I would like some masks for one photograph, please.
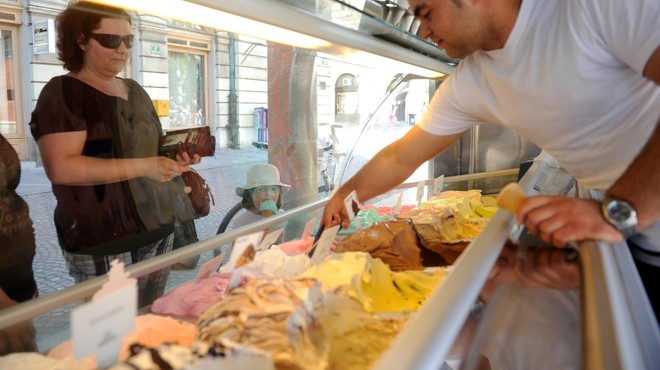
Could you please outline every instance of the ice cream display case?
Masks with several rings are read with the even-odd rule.
[[[478,213],[482,228],[477,236],[459,238],[462,246],[451,261],[439,252],[430,268],[425,258],[390,244],[400,265],[392,264],[390,248],[383,258],[363,252],[324,253],[343,246],[333,244],[332,234],[325,241],[316,222],[327,198],[310,202],[243,227],[231,230],[126,268],[127,275],[98,277],[0,311],[0,330],[36,330],[37,352],[9,359],[0,357],[0,369],[29,368],[163,368],[186,369],[234,368],[259,369],[528,369],[532,368],[649,369],[660,362],[660,334],[626,246],[587,242],[567,250],[551,250],[513,223],[513,215],[490,202],[505,183],[518,181],[520,160],[539,154],[537,149],[503,131],[484,125],[470,132],[461,142],[422,167],[407,182],[363,206],[391,210],[408,204],[408,217],[399,218],[407,233],[393,232],[399,246],[421,238],[409,224],[432,226],[436,216],[420,212],[419,192],[426,204],[451,202],[457,213]],[[364,123],[343,131],[348,149],[338,168],[340,182],[344,182],[378,150],[406,132],[420,116],[443,75],[451,73],[457,64],[402,23],[381,9],[393,1],[349,1],[195,0],[190,3],[273,25],[323,41],[316,50],[333,55],[368,53],[378,61],[402,67],[383,100]],[[203,263],[166,291],[167,302],[157,300],[151,306],[136,308],[124,281],[147,275],[200,256]],[[549,157],[542,152],[518,182],[527,194],[576,194],[583,190]],[[311,225],[299,234],[297,243],[268,248],[277,237],[256,253],[263,241],[250,238],[292,222]],[[528,278],[525,265],[547,257],[558,258],[560,281],[549,283]],[[231,243],[246,247],[221,267],[212,251]],[[448,200],[427,195],[441,191],[471,191],[490,200],[460,195]],[[339,235],[346,240],[372,221],[383,221],[379,214],[363,225],[358,213],[354,229]],[[314,234],[321,236],[314,254],[309,252]],[[116,363],[117,352],[130,357],[130,363]],[[106,300],[114,294],[128,292],[128,298]],[[88,315],[85,327],[72,313]],[[435,181],[439,174],[446,175],[438,190]],[[129,345],[120,350],[121,338]]]

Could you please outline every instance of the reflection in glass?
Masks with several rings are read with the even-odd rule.
[[[509,245],[505,245],[480,294],[480,302],[484,303],[484,310],[480,315],[474,312],[468,319],[454,349],[453,357],[462,357],[461,369],[576,369],[581,367],[581,351],[582,345],[579,290],[580,286],[580,269],[576,251],[571,249],[559,249],[537,246],[529,247]],[[472,341],[469,347],[464,343]]]
[[[18,135],[18,128],[16,120],[15,92],[14,81],[13,59],[12,36],[12,31],[8,30],[1,30],[0,35],[2,39],[0,46],[0,55],[4,63],[0,63],[0,80],[0,133],[7,135]]]
[[[170,104],[170,126],[173,128],[181,128],[205,125],[206,121],[205,116],[206,107],[205,88],[206,81],[205,66],[205,56],[203,55],[172,51],[168,51],[168,57]]]

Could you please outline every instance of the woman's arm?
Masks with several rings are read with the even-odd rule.
[[[168,158],[159,156],[144,158],[110,159],[96,158],[82,155],[87,135],[85,131],[75,131],[49,134],[42,137],[38,140],[38,144],[46,173],[52,183],[60,185],[88,185],[114,183],[144,176],[156,181],[165,182],[189,170],[187,165],[180,165],[175,161]]]

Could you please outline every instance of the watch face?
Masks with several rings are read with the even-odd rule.
[[[608,202],[606,206],[606,217],[610,223],[612,223],[618,230],[626,232],[625,229],[632,228],[637,224],[637,217],[634,208],[627,202],[615,199]]]
[[[610,204],[609,211],[610,217],[614,220],[621,222],[628,220],[630,218],[632,210],[624,204],[620,202],[614,202]]]

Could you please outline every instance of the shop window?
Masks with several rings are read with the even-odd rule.
[[[359,119],[359,113],[358,109],[359,105],[359,86],[357,77],[351,74],[343,74],[336,80],[335,87],[335,118],[337,123],[358,123]]]
[[[170,115],[170,127],[174,129],[206,125],[208,113],[207,102],[208,78],[207,74],[208,52],[204,50],[209,48],[209,42],[195,41],[173,38],[168,38],[169,49],[168,57]]]
[[[5,136],[9,138],[19,138],[22,133],[21,127],[17,121],[16,102],[15,98],[16,94],[15,88],[18,86],[16,79],[16,62],[13,57],[14,31],[7,29],[0,29],[0,36],[3,40],[0,44],[0,54],[2,62],[0,65],[0,132]]]

